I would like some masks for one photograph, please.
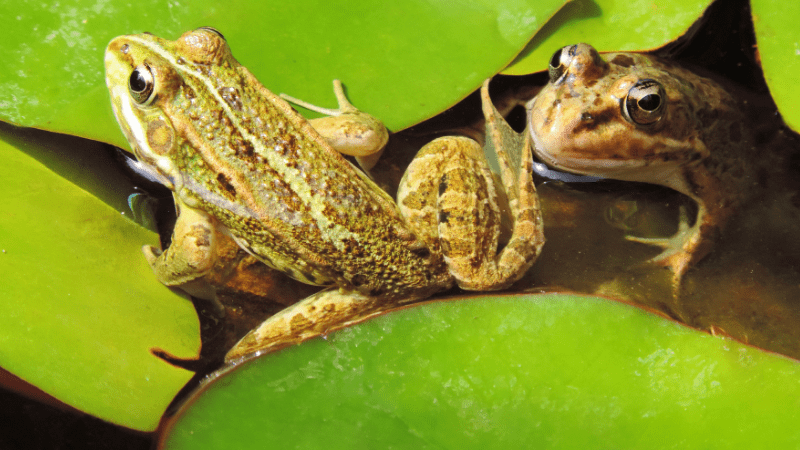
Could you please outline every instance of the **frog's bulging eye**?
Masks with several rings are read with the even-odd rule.
[[[629,91],[622,105],[624,115],[629,121],[638,125],[650,125],[656,123],[663,115],[666,102],[666,98],[664,90],[660,83],[651,79],[644,79],[638,81]]]
[[[554,83],[563,76],[570,64],[574,56],[576,46],[574,45],[563,47],[554,53],[550,60],[548,70],[550,82]]]
[[[153,74],[149,66],[144,64],[135,68],[132,72],[129,79],[129,93],[135,102],[143,105],[149,102],[153,98],[154,84],[154,79]]]
[[[210,32],[219,36],[222,40],[226,40],[223,34],[218,30],[212,27],[206,26],[198,28],[194,31],[204,30]]]

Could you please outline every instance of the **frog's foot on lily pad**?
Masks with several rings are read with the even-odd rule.
[[[681,206],[679,212],[679,221],[677,233],[669,237],[649,238],[628,235],[624,237],[630,241],[656,246],[665,250],[647,261],[670,269],[673,274],[673,291],[676,295],[680,290],[682,279],[690,267],[708,252],[701,249],[702,238],[700,230],[700,217],[690,226],[686,208]]]

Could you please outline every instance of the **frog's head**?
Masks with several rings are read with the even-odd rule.
[[[547,164],[562,170],[617,179],[656,183],[680,189],[674,175],[682,164],[704,158],[708,152],[701,141],[694,116],[695,104],[692,83],[684,77],[687,72],[644,54],[630,53],[607,54],[605,59],[590,45],[578,44],[561,48],[551,58],[549,70],[550,81],[529,104],[529,128],[537,155]]]
[[[211,67],[223,63],[236,64],[222,35],[214,29],[205,27],[185,33],[177,41],[168,41],[147,33],[117,37],[110,42],[105,53],[106,82],[110,95],[114,114],[136,157],[144,165],[143,169],[172,190],[177,175],[173,163],[174,153],[183,141],[181,124],[174,121],[176,108],[184,107],[183,103],[191,100],[192,94],[183,88],[188,84],[197,84],[197,80],[188,81],[186,77],[203,78],[189,73],[200,66]]]

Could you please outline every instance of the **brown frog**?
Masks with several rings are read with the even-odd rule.
[[[529,131],[534,144],[534,152],[546,164],[565,171],[620,180],[651,183],[669,187],[686,195],[696,202],[698,208],[696,220],[692,221],[682,208],[679,231],[673,236],[666,238],[645,238],[629,236],[631,240],[660,246],[665,250],[651,260],[672,269],[676,288],[688,269],[709,253],[715,240],[730,218],[751,195],[759,183],[760,171],[769,164],[756,148],[756,137],[743,111],[742,100],[714,80],[696,74],[668,60],[641,53],[610,53],[602,56],[590,45],[578,44],[562,48],[553,55],[549,69],[550,81],[529,104]]]

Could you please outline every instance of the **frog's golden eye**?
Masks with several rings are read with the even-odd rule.
[[[139,104],[144,105],[152,100],[154,89],[154,77],[151,69],[146,63],[135,68],[132,72],[129,79],[129,92],[134,101]]]
[[[640,125],[650,125],[655,123],[660,120],[664,113],[664,109],[666,102],[666,97],[665,92],[661,84],[652,79],[642,79],[637,82],[629,91],[622,105],[623,112],[626,119],[635,124]]]
[[[223,34],[218,30],[212,27],[206,26],[198,28],[194,31],[204,30],[212,33],[215,34],[225,41],[226,40]]]
[[[569,46],[563,47],[554,53],[550,60],[548,70],[550,81],[551,83],[555,83],[559,79],[565,74],[575,54],[576,45]]]

